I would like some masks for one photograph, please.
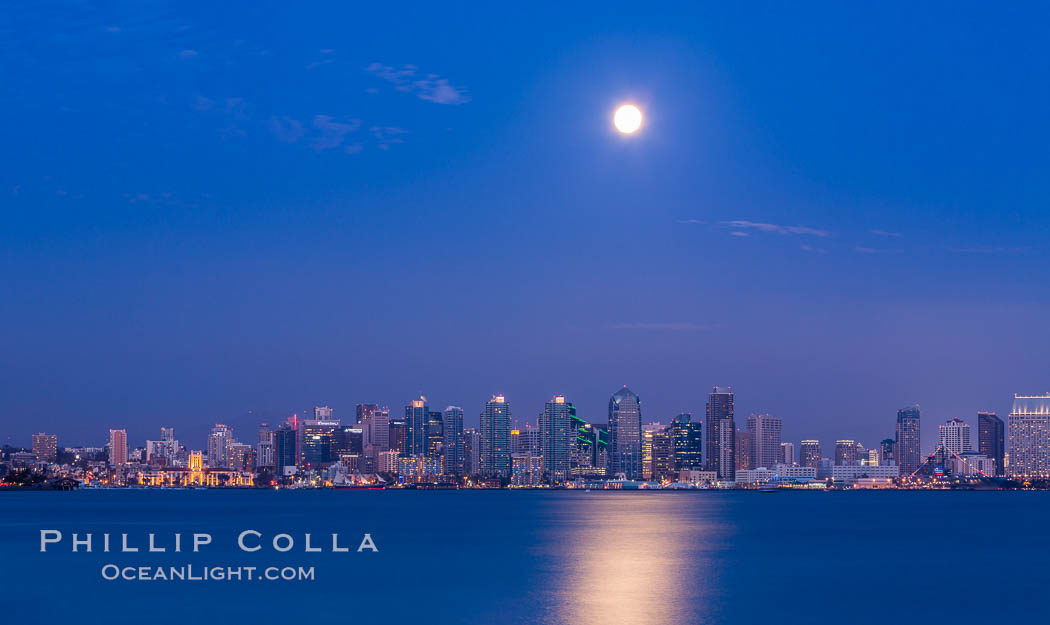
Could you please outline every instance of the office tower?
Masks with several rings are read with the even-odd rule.
[[[749,433],[750,455],[750,464],[749,469],[762,468],[773,469],[780,460],[781,456],[781,442],[782,420],[769,414],[752,414],[747,418],[746,426]]]
[[[443,427],[445,463],[445,472],[450,475],[464,475],[464,452],[463,409],[457,406],[448,406],[443,412]]]
[[[333,411],[330,407],[326,405],[327,406],[315,406],[313,411],[314,415],[314,420],[324,420],[328,421],[333,420]]]
[[[734,460],[734,466],[736,470],[750,470],[752,463],[752,458],[751,433],[744,430],[736,430],[734,437],[734,449],[735,453]]]
[[[509,404],[503,395],[494,395],[491,400],[487,402],[484,410],[480,416],[481,472],[485,477],[509,478],[511,473],[510,442],[511,418],[511,412]]]
[[[341,425],[340,420],[336,419],[314,419],[303,421],[300,426],[301,452],[300,463],[308,469],[318,469],[337,461],[338,457],[334,452],[336,447],[335,442],[336,434]]]
[[[227,446],[234,442],[233,429],[224,424],[215,424],[207,440],[207,464],[209,468],[224,468],[228,467]]]
[[[724,392],[716,386],[710,394],[706,406],[707,436],[707,450],[706,461],[708,470],[717,472],[719,477],[725,479],[732,479],[735,474],[736,463],[735,454],[735,437],[736,429],[734,417],[734,396],[730,387]]]
[[[356,408],[357,423],[362,427],[364,434],[364,442],[366,446],[373,445],[377,451],[385,451],[390,449],[390,412],[388,407],[380,407],[376,404],[358,404]]]
[[[403,455],[407,455],[407,442],[408,438],[407,431],[407,421],[403,418],[396,419],[391,417],[389,422],[388,431],[388,437],[389,449],[397,451]]]
[[[111,466],[121,466],[127,464],[128,460],[128,451],[126,430],[122,429],[111,429],[109,432],[109,461]]]
[[[596,425],[584,422],[577,418],[581,422],[577,424],[576,431],[573,463],[570,471],[573,476],[604,476],[606,472],[609,437],[606,430]]]
[[[564,396],[556,395],[553,399],[547,402],[539,420],[539,428],[542,440],[542,462],[544,479],[552,483],[566,480],[570,477],[572,445],[574,440],[573,425],[574,408],[571,403],[567,403]]]
[[[673,437],[670,428],[664,428],[652,432],[652,472],[651,479],[658,481],[664,481],[673,478],[676,474],[675,470]]]
[[[425,396],[420,396],[419,400],[414,400],[405,407],[405,427],[406,447],[402,451],[405,456],[426,455],[428,450],[427,425],[429,417],[429,412]]]
[[[858,446],[856,442],[852,440],[837,440],[835,444],[834,466],[857,466],[860,464],[858,454]]]
[[[236,442],[231,442],[227,447],[227,462],[228,468],[240,471],[254,471],[256,465],[254,449],[250,445]]]
[[[880,464],[884,466],[895,465],[896,462],[894,450],[895,446],[895,440],[891,438],[881,440],[879,450],[880,460]]]
[[[481,448],[481,439],[480,432],[474,428],[469,428],[464,430],[464,471],[467,476],[475,476],[480,474]]]
[[[256,464],[259,468],[268,467],[274,467],[274,458],[275,432],[265,423],[261,423],[257,432],[256,457],[255,456]]]
[[[971,450],[970,425],[958,418],[954,418],[939,426],[939,443],[948,453],[960,454]]]
[[[288,422],[280,424],[274,435],[274,462],[277,476],[287,476],[296,473],[298,463],[297,442],[297,421],[289,420]]]
[[[674,469],[676,473],[683,470],[695,469],[700,470],[703,466],[702,455],[703,451],[702,438],[703,423],[693,422],[691,413],[681,413],[674,418],[670,427],[674,449]]]
[[[359,472],[361,465],[361,459],[364,453],[364,429],[361,424],[345,425],[340,424],[333,432],[332,445],[330,458],[331,462],[342,462],[350,470]]]
[[[443,413],[439,411],[428,411],[426,427],[427,450],[426,455],[432,458],[437,458],[443,456],[443,443],[444,439],[443,428]]]
[[[57,435],[42,433],[37,433],[32,436],[32,451],[36,455],[38,460],[50,463],[54,463],[57,459]]]
[[[799,463],[801,467],[819,468],[822,455],[822,450],[819,440],[811,440],[801,440],[800,447],[800,456]]]
[[[653,455],[653,435],[655,429],[643,427],[641,448],[642,460],[642,479],[647,480],[652,479]]]
[[[794,444],[790,442],[781,442],[780,463],[790,467],[794,465]]]
[[[1025,396],[1015,395],[1012,409],[1008,417],[1008,436],[1009,466],[1005,469],[1008,475],[1023,478],[1050,478],[1050,393],[1040,396]]]
[[[640,398],[625,386],[611,396],[608,409],[609,419],[610,451],[609,468],[613,476],[622,472],[627,479],[639,479],[642,475],[642,460],[641,447],[642,439]]]
[[[166,441],[175,441],[174,427],[161,427],[161,440]]]
[[[894,448],[895,459],[900,468],[900,476],[906,477],[915,472],[922,463],[920,444],[920,409],[917,404],[912,406],[900,409],[897,414],[896,434]]]
[[[994,412],[978,412],[978,449],[979,453],[988,457],[994,461],[995,470],[994,475],[999,476],[1004,475],[1005,437],[1005,430],[1004,423]]]

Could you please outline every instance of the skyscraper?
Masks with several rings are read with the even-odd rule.
[[[948,453],[960,454],[971,450],[970,425],[958,418],[954,418],[939,426],[939,443]]]
[[[256,462],[258,467],[274,467],[275,437],[275,432],[265,423],[261,423],[257,433]]]
[[[693,422],[691,413],[681,413],[674,418],[670,427],[674,449],[674,469],[676,473],[683,470],[692,469],[699,469],[703,467],[702,455],[703,451],[702,438],[703,426],[701,422]]]
[[[333,420],[333,411],[330,407],[326,405],[327,406],[315,406],[313,410],[315,420]]]
[[[1015,395],[1012,410],[1008,417],[1008,429],[1009,465],[1005,473],[1020,478],[1050,478],[1050,393],[1040,396],[1025,396]]]
[[[799,463],[801,467],[819,468],[822,455],[821,445],[819,440],[801,440],[800,449]]]
[[[922,462],[921,458],[920,437],[920,408],[917,404],[900,409],[897,414],[896,434],[894,448],[895,459],[900,467],[900,475],[905,477],[916,471]]]
[[[640,479],[642,475],[642,462],[641,443],[642,443],[640,398],[625,386],[611,396],[608,409],[609,419],[610,450],[609,455],[610,472],[614,475],[622,472],[627,479]]]
[[[1004,475],[1005,435],[1004,423],[994,412],[978,412],[978,449],[979,453],[992,458],[995,464],[995,475],[999,476]]]
[[[737,471],[742,470],[749,470],[752,466],[752,462],[751,455],[752,451],[751,440],[751,432],[744,430],[736,430],[733,439],[733,465]],[[723,448],[722,452],[727,461],[726,466],[728,466],[728,459]],[[733,479],[733,477],[726,475],[726,479]],[[724,419],[723,424],[728,423]]]
[[[51,463],[55,462],[57,458],[57,435],[42,433],[37,433],[32,436],[32,450],[36,455],[38,460]]]
[[[284,423],[280,424],[274,436],[274,459],[276,474],[280,477],[295,474],[297,467],[297,420],[291,419]]]
[[[879,454],[880,465],[886,466],[896,464],[895,445],[895,440],[891,438],[887,438],[882,440],[880,443]]]
[[[570,476],[572,451],[574,439],[574,435],[572,419],[574,411],[571,403],[567,403],[564,396],[558,395],[546,403],[539,424],[542,441],[542,465],[544,478],[551,483],[567,480]]]
[[[461,475],[465,474],[464,467],[465,450],[464,446],[463,409],[457,406],[448,406],[443,412],[443,428],[445,463],[445,472],[450,475]]]
[[[356,408],[357,421],[363,431],[365,446],[373,445],[377,453],[390,449],[390,411],[388,407],[381,407],[376,404],[358,404]]]
[[[212,429],[207,440],[207,464],[209,468],[223,468],[228,467],[227,446],[235,441],[232,428],[224,424],[217,423]]]
[[[406,447],[402,451],[402,455],[414,456],[427,454],[428,448],[427,427],[429,412],[424,395],[415,400],[405,407],[405,429]]]
[[[734,396],[730,387],[724,392],[715,386],[709,396],[706,406],[707,436],[707,454],[706,461],[708,470],[717,472],[719,477],[725,479],[733,479],[736,467],[735,448],[736,427],[734,417]]]
[[[674,449],[672,433],[669,426],[652,432],[652,480],[661,481],[671,479],[676,475],[674,464]]]
[[[443,413],[439,411],[428,411],[426,424],[427,456],[433,458],[438,458],[443,456],[444,434],[443,417]]]
[[[858,454],[858,447],[855,441],[851,440],[837,440],[835,444],[834,466],[856,466],[860,464]]]
[[[511,474],[510,442],[511,418],[511,412],[509,404],[502,394],[493,396],[491,400],[487,402],[484,410],[480,416],[480,432],[481,473],[488,477],[509,478]]]
[[[314,419],[303,421],[300,426],[301,434],[301,463],[309,468],[317,469],[338,461],[338,448],[336,437],[341,424],[339,419]]]
[[[126,430],[122,429],[111,429],[109,432],[109,458],[111,466],[121,466],[128,463],[128,451]]]
[[[780,463],[791,467],[794,463],[794,444],[791,442],[782,442],[781,444]]]
[[[752,414],[747,419],[747,429],[749,433],[750,455],[750,466],[746,468],[752,469],[761,467],[773,469],[780,460],[781,456],[781,442],[782,420],[769,414]]]

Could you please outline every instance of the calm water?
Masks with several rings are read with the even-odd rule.
[[[191,617],[211,622],[278,623],[310,622],[611,624],[756,623],[952,623],[1041,622],[1046,612],[1044,596],[1050,521],[1050,493],[998,492],[867,492],[863,493],[645,492],[373,491],[159,491],[107,490],[66,493],[0,493],[0,610],[5,622],[38,623],[94,622],[187,623]],[[123,565],[158,564],[315,566],[315,581],[104,581],[99,571],[105,563]],[[215,540],[198,554],[72,553],[68,540],[39,553],[39,529],[131,535],[131,543],[144,548],[149,531],[170,547],[172,533],[208,532]],[[298,543],[293,551],[244,553],[235,548],[237,532],[292,533]],[[305,553],[300,549],[304,531],[328,547],[332,531],[355,548],[366,531],[373,535],[380,553]]]

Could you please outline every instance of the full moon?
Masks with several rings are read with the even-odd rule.
[[[619,107],[615,112],[613,121],[615,126],[618,131],[624,134],[631,134],[635,132],[640,128],[642,121],[642,113],[636,106],[628,104]]]

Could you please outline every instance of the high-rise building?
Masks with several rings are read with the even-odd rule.
[[[574,438],[573,423],[574,409],[571,403],[566,402],[565,397],[557,394],[553,399],[547,402],[539,420],[539,428],[542,439],[542,462],[544,479],[552,483],[568,480],[570,474]]]
[[[50,463],[54,463],[57,459],[57,435],[42,433],[37,433],[32,436],[32,451],[36,455],[38,460]]]
[[[305,420],[300,424],[301,436],[301,464],[309,469],[317,469],[322,468],[338,460],[336,453],[336,434],[341,425],[340,420],[312,419],[314,420]]]
[[[674,478],[677,474],[675,470],[673,437],[669,426],[652,432],[652,471],[651,480],[662,481]]]
[[[780,463],[789,467],[794,465],[794,444],[791,442],[782,442],[781,444]]]
[[[609,455],[609,470],[614,475],[621,473],[628,479],[638,479],[642,477],[642,439],[640,398],[625,386],[611,396],[608,407],[610,444]]]
[[[573,476],[604,476],[606,472],[609,439],[607,430],[600,426],[588,423],[573,413],[574,427],[574,442],[572,464],[570,471]]]
[[[347,425],[340,424],[336,426],[332,434],[330,456],[330,462],[341,462],[349,468],[358,471],[362,468],[362,458],[364,454],[364,428],[361,424]]]
[[[126,429],[111,429],[109,432],[109,460],[111,466],[121,466],[127,464],[128,460],[128,450]]]
[[[463,408],[456,406],[448,406],[443,412],[443,427],[445,463],[445,472],[450,475],[463,475],[465,452],[464,447]]]
[[[296,472],[298,463],[297,442],[297,420],[293,418],[284,423],[280,424],[274,435],[274,460],[275,468],[277,476],[285,476],[292,475]]]
[[[1040,396],[1025,396],[1015,395],[1012,409],[1008,417],[1008,443],[1009,453],[1006,474],[1020,478],[1050,478],[1050,393]]]
[[[481,447],[481,439],[480,432],[474,428],[469,428],[464,430],[464,471],[466,475],[471,476],[480,475]]]
[[[401,454],[407,455],[408,442],[408,431],[406,418],[395,418],[391,417],[389,421],[388,430],[388,439],[389,449],[396,451]]]
[[[819,440],[801,440],[800,447],[800,452],[799,463],[801,467],[819,468],[822,455],[821,445]]]
[[[781,442],[782,420],[769,414],[752,414],[747,418],[746,425],[749,434],[750,456],[750,469],[763,467],[773,469],[781,460]]]
[[[995,468],[995,475],[999,476],[1004,475],[1005,435],[1004,422],[994,412],[978,412],[978,449],[979,453],[993,459]]]
[[[424,396],[420,396],[419,400],[414,400],[405,407],[405,426],[406,448],[402,451],[405,456],[426,455],[428,451],[427,425],[429,418],[429,410]]]
[[[734,466],[737,471],[742,470],[749,470],[752,465],[752,460],[751,455],[752,451],[751,440],[751,432],[744,430],[737,430],[734,435],[733,443],[734,457]],[[731,479],[727,475],[726,479]]]
[[[329,421],[333,420],[333,410],[329,406],[325,405],[326,406],[315,406],[313,410],[314,414],[314,420],[324,420]]]
[[[390,411],[388,407],[381,407],[376,404],[358,404],[356,408],[357,422],[361,425],[364,435],[364,446],[373,445],[377,452],[390,449]]]
[[[433,458],[438,458],[443,456],[444,433],[443,432],[443,413],[439,411],[428,411],[427,416],[426,428],[427,448],[426,456]]]
[[[681,413],[674,418],[670,427],[674,449],[674,469],[676,474],[683,470],[702,469],[703,465],[702,455],[703,451],[702,439],[703,424],[699,422],[693,422],[691,413]]]
[[[730,387],[724,392],[716,386],[710,394],[706,406],[707,436],[707,449],[706,462],[708,470],[717,472],[719,478],[732,480],[735,473],[736,464],[735,447],[736,427],[734,417],[734,396]]]
[[[837,440],[835,444],[834,466],[856,466],[860,465],[859,451],[857,443],[852,440]]]
[[[275,432],[265,423],[261,423],[257,433],[256,458],[256,463],[258,467],[274,467],[275,437]]]
[[[538,486],[542,484],[545,471],[543,467],[543,458],[539,456],[535,456],[528,453],[516,453],[512,455],[512,467],[511,486]]]
[[[939,426],[939,443],[948,453],[960,454],[971,450],[970,425],[958,418],[954,418]]]
[[[487,403],[484,410],[480,416],[481,473],[487,477],[509,478],[511,474],[510,442],[511,418],[511,411],[509,403],[501,393],[493,396]]]
[[[235,441],[232,428],[224,424],[217,424],[212,429],[207,440],[207,464],[209,468],[227,468],[229,465],[228,460],[227,447]]]
[[[894,455],[897,463],[900,467],[900,475],[905,478],[917,470],[922,462],[920,443],[920,409],[917,404],[899,410],[897,414],[896,433],[894,448]]]
[[[891,438],[887,438],[880,441],[879,454],[880,466],[896,465],[896,459],[894,450],[895,446],[895,440]]]

